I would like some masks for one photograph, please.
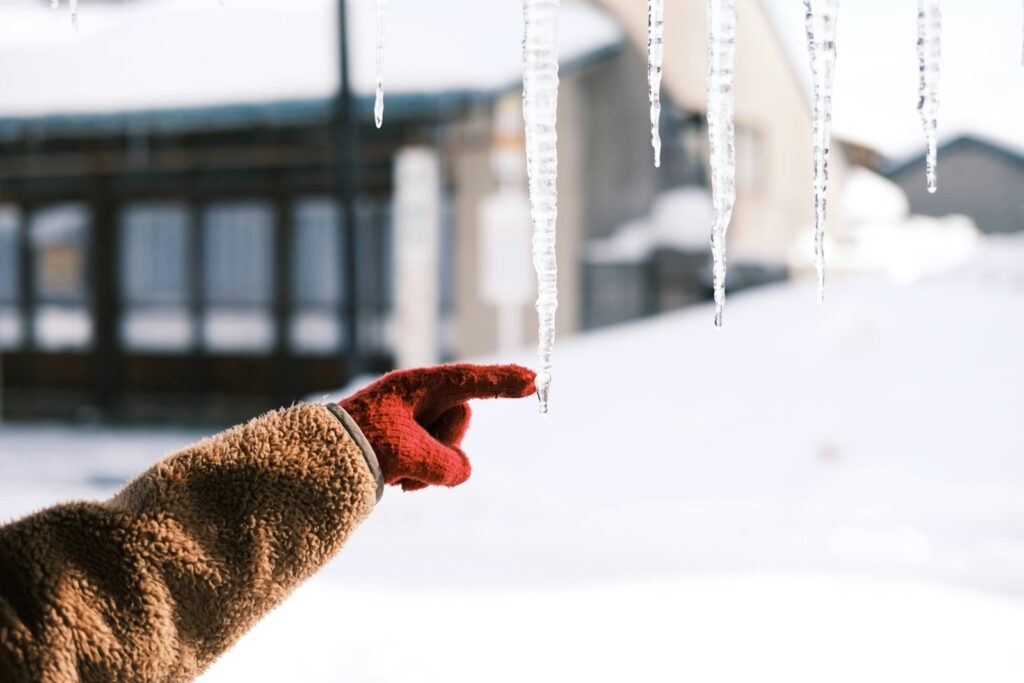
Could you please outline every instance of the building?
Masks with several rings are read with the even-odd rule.
[[[706,192],[708,169],[706,109],[706,3],[702,0],[666,0],[662,94],[669,102],[662,115],[663,162],[670,172],[662,174],[659,194],[640,212],[596,229],[587,282],[592,295],[587,318],[595,326],[667,310],[711,297],[711,267],[707,249],[710,198],[699,201]],[[760,0],[738,0],[735,81],[737,197],[728,234],[729,266],[727,288],[731,291],[788,277],[792,273],[813,272],[811,232],[813,225],[812,160],[812,124],[806,63],[799,63],[783,39],[774,18]],[[621,23],[636,49],[646,50],[648,31],[647,16],[633,0],[599,0]],[[838,140],[833,144],[830,165],[828,234],[836,234],[844,229],[837,199],[841,196],[848,164],[845,150]],[[687,167],[681,172],[671,173],[673,162]]]
[[[881,166],[885,175],[901,187],[909,200],[911,213],[932,216],[959,214],[969,216],[983,233],[1009,233],[1024,230],[1024,197],[1021,192],[1024,182],[1024,151],[1014,144],[983,135],[959,134],[946,139],[939,145],[938,192],[931,194],[927,192],[925,178],[925,150]]]
[[[440,242],[433,266],[437,339],[427,340],[436,361],[494,348],[487,307],[453,293],[474,288],[476,207],[491,188],[492,114],[496,100],[520,88],[519,8],[494,8],[469,0],[428,7],[412,0],[392,2],[384,69],[387,92],[384,128],[372,126],[375,20],[371,3],[349,2],[349,28],[356,127],[345,137],[335,113],[339,80],[336,0],[253,0],[228,8],[224,17],[206,0],[140,0],[81,7],[79,33],[71,32],[65,15],[28,2],[0,8],[0,21],[20,28],[0,52],[0,309],[4,410],[7,415],[77,415],[132,419],[177,414],[229,419],[345,384],[356,371],[380,372],[401,363],[395,342],[417,334],[396,314],[393,263],[403,255],[394,243],[397,159],[409,150],[426,150],[436,170],[425,179]],[[617,24],[597,8],[569,2],[563,18],[562,44],[565,110],[586,109],[603,72],[612,77],[623,43]],[[566,124],[562,227],[567,255],[584,233],[576,170],[593,162]],[[354,259],[346,255],[347,232],[338,203],[339,173],[347,154],[354,158],[357,195]],[[576,328],[578,288],[563,287],[563,330]],[[347,264],[355,263],[357,302],[349,301]],[[346,348],[349,320],[357,329],[356,351]],[[565,281],[574,281],[571,256],[565,256]]]
[[[349,46],[356,123],[345,133],[335,115],[339,80],[336,0],[228,2],[223,18],[207,0],[146,0],[82,6],[79,33],[70,32],[66,16],[23,0],[0,9],[0,22],[19,27],[0,44],[0,323],[6,415],[85,414],[127,419],[179,413],[227,419],[343,385],[358,371],[376,372],[417,360],[469,357],[536,340],[532,290],[500,302],[489,294],[495,263],[529,269],[528,237],[516,241],[507,258],[489,242],[485,206],[507,188],[498,168],[523,141],[519,120],[521,3],[391,1],[384,60],[385,112],[381,130],[372,125],[376,23],[372,3],[349,0]],[[649,138],[646,69],[646,11],[625,0],[564,1],[560,35],[562,64],[559,110],[559,335],[701,301],[709,295],[705,250],[671,237],[642,264],[592,260],[590,245],[643,218],[682,188],[707,191],[703,1],[668,0],[662,127],[662,169],[653,168]],[[729,240],[732,272],[755,282],[784,276],[791,242],[811,225],[810,120],[807,95],[758,1],[744,0],[737,56],[738,201]],[[428,163],[437,243],[430,288],[399,281],[394,270],[410,240],[394,238],[402,217],[399,160],[412,150]],[[338,201],[340,171],[349,157],[358,189],[354,233],[346,231]],[[401,311],[406,294],[433,310],[437,321],[427,329]],[[687,235],[708,232],[703,214],[680,209],[677,226]],[[842,183],[844,159],[833,155],[833,188]],[[510,187],[522,205],[522,162]],[[406,342],[419,336],[419,355],[403,355]],[[345,246],[351,234],[356,246],[351,271]],[[350,277],[355,279],[355,301],[346,292]],[[674,212],[663,223],[676,232]]]

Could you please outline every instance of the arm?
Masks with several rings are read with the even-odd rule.
[[[111,500],[100,503],[75,503],[53,507],[0,529],[0,681],[48,681],[189,681],[301,582],[326,563],[373,508],[383,482],[375,456],[356,424],[337,406],[300,405],[261,417],[170,456],[136,479]]]
[[[471,416],[467,401],[473,398],[522,397],[533,393],[533,372],[514,366],[456,365],[392,373],[336,406],[301,405],[265,415],[166,458],[132,482],[108,502],[59,505],[0,528],[0,683],[74,683],[118,681],[176,683],[191,680],[273,607],[335,555],[355,527],[371,512],[386,482],[412,491],[430,485],[456,486],[469,478],[469,461],[460,446]]]

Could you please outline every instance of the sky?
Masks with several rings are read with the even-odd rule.
[[[895,156],[916,151],[924,145],[917,109],[916,4],[915,0],[858,0],[840,3],[837,31],[837,62],[834,89],[833,130],[836,135],[875,146],[886,153]],[[1024,147],[1024,67],[1021,62],[1024,42],[1024,8],[1019,0],[948,0],[943,3],[943,53],[939,124],[941,137],[967,130],[985,133]],[[803,3],[798,0],[762,0],[773,16],[791,54],[808,83],[810,78],[804,34]]]

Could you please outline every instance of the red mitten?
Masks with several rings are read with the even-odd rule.
[[[460,446],[469,424],[471,412],[467,400],[479,398],[521,398],[534,393],[535,372],[516,365],[481,366],[468,364],[457,364],[393,372],[352,396],[339,402],[362,430],[378,458],[386,484],[400,484],[405,491],[420,489],[430,485],[457,486],[468,479],[471,469],[469,461]]]

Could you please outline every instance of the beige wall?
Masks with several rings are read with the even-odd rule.
[[[735,93],[737,126],[753,129],[759,142],[754,156],[759,159],[758,182],[753,188],[740,184],[729,239],[731,256],[784,259],[791,241],[813,221],[811,118],[808,93],[759,0],[738,0],[738,16]],[[662,86],[679,106],[692,111],[706,111],[706,0],[666,0],[665,61]],[[638,0],[595,0],[617,16],[635,45],[646,51],[647,37],[646,5]],[[836,208],[830,220],[838,219],[838,191],[843,181],[845,162],[837,145],[832,156],[830,201]],[[737,160],[744,158],[748,139],[738,136]]]
[[[451,176],[455,187],[455,258],[457,275],[455,299],[455,353],[459,358],[493,352],[497,346],[497,310],[479,298],[477,246],[480,202],[496,188],[490,160],[492,124],[490,107],[482,107],[468,116],[454,128],[448,141]],[[581,274],[579,256],[584,235],[584,143],[582,126],[572,124],[580,120],[583,100],[577,74],[570,74],[562,78],[559,94],[558,150],[559,154],[559,205],[557,250],[559,274],[559,306],[557,314],[557,335],[562,338],[578,330],[582,314],[580,296]],[[536,343],[537,317],[531,301],[523,310],[524,345]]]

